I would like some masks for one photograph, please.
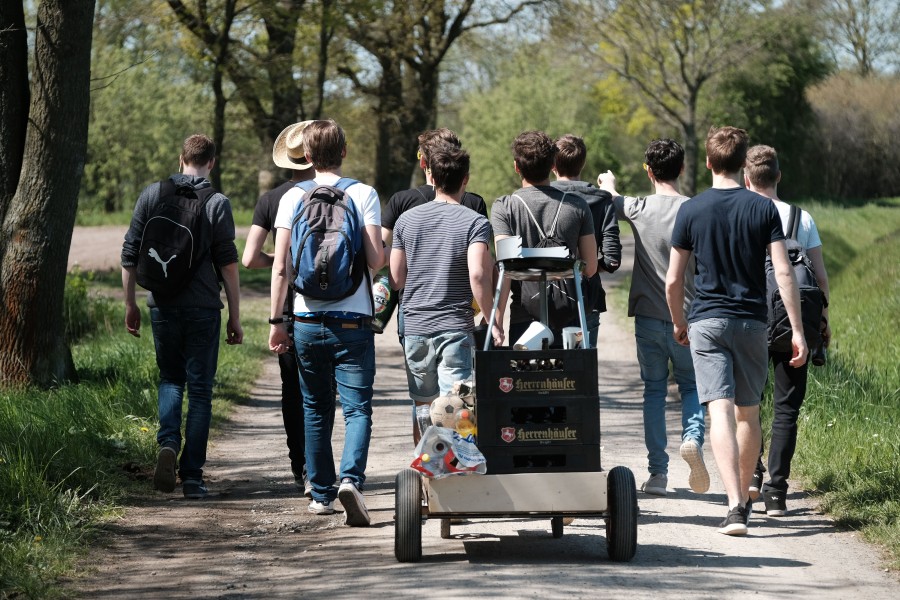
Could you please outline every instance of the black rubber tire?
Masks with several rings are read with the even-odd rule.
[[[449,539],[451,536],[451,522],[450,518],[441,518],[440,521],[440,537],[443,539]]]
[[[627,467],[617,466],[610,471],[607,478],[608,492],[607,547],[609,558],[616,562],[626,562],[631,560],[636,553],[637,541],[637,520],[638,510],[635,480],[632,472]]]
[[[563,537],[564,531],[563,517],[551,517],[551,530],[553,538],[559,538]]]
[[[418,471],[408,468],[399,472],[395,479],[395,557],[400,562],[418,562],[422,556],[421,536],[422,532],[422,496],[421,477]]]

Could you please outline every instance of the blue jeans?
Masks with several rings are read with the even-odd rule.
[[[337,497],[333,484],[337,481],[331,442],[335,401],[332,385],[332,373],[341,400],[345,426],[345,438],[340,467],[340,479],[349,478],[361,489],[364,483],[372,423],[372,403],[375,366],[374,333],[368,327],[349,329],[330,321],[326,323],[294,323],[294,338],[304,410],[307,471],[314,499],[321,502],[331,502]]]
[[[445,331],[429,335],[405,335],[403,344],[407,367],[407,375],[410,398],[419,403],[432,401],[440,395],[445,396],[449,394],[453,384],[457,381],[469,380],[472,375],[474,352],[474,337],[472,333],[463,331]]]
[[[682,405],[682,440],[693,439],[703,446],[705,430],[705,409],[699,402],[690,348],[677,344],[673,335],[673,326],[671,322],[643,316],[635,316],[635,336],[641,378],[644,384],[643,405],[644,434],[648,455],[648,469],[651,474],[667,474],[668,463],[665,407],[668,390],[669,362],[680,393]]]
[[[205,462],[211,415],[212,391],[217,365],[221,319],[221,310],[206,308],[157,308],[150,309],[152,329],[160,378],[158,390],[158,407],[160,427],[157,437],[158,445],[171,447],[178,453],[182,445],[181,427],[183,395],[187,385],[188,405],[183,448],[179,462],[179,475],[182,480],[201,479]]]

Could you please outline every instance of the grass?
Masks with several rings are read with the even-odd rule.
[[[87,212],[82,212],[77,213],[75,225],[80,226],[123,226],[127,227],[130,223],[132,211],[121,211],[112,213],[108,213],[99,211]],[[233,207],[233,216],[236,227],[247,227],[252,223],[253,209],[239,209]]]
[[[0,597],[55,598],[66,594],[53,584],[56,577],[69,571],[80,551],[97,535],[97,525],[120,511],[129,496],[146,494],[155,460],[157,419],[156,390],[157,373],[148,313],[143,313],[144,333],[140,339],[129,336],[121,325],[124,311],[120,301],[113,301],[95,290],[120,285],[116,278],[77,272],[69,275],[66,296],[66,330],[81,381],[49,391],[29,389],[0,391]],[[213,408],[213,429],[228,416],[231,404],[243,401],[257,376],[265,350],[267,298],[262,297],[243,304],[244,346],[221,345]]]

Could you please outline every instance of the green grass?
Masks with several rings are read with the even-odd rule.
[[[119,512],[131,496],[146,494],[155,460],[157,419],[156,398],[157,372],[147,311],[142,315],[143,333],[140,339],[129,336],[123,326],[124,306],[95,292],[110,283],[86,273],[70,274],[66,294],[67,333],[81,381],[49,391],[29,389],[0,391],[0,597],[54,598],[66,595],[54,583],[55,578],[71,569],[78,554],[97,534],[97,525]],[[242,402],[257,376],[265,349],[267,299],[241,303],[245,341],[243,346],[221,345],[213,408],[213,429],[226,419],[233,403]]]
[[[89,212],[85,211],[79,211],[76,216],[76,226],[129,226],[132,214],[132,211],[123,211],[111,213],[96,211]],[[236,227],[248,227],[252,221],[253,209],[239,209],[233,207],[233,216]]]

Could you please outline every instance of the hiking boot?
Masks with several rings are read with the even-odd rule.
[[[338,497],[344,509],[345,513],[346,525],[354,527],[361,527],[370,525],[370,518],[364,500],[363,496],[353,481],[348,478],[343,478],[338,491]]]
[[[667,478],[667,474],[651,474],[648,480],[642,484],[641,489],[644,493],[659,496],[666,496]]]
[[[749,495],[751,500],[755,500],[759,498],[762,488],[765,469],[759,464],[753,474],[749,488]]]
[[[690,468],[689,485],[692,490],[697,493],[704,493],[709,490],[710,483],[710,479],[703,457],[702,447],[695,439],[687,439],[682,444],[680,448],[680,455],[688,464]]]
[[[786,515],[786,505],[785,492],[778,490],[770,489],[763,492],[764,501],[767,517],[780,517]]]
[[[335,511],[333,505],[333,501],[322,501],[312,500],[308,507],[308,512],[320,515],[329,515],[334,514]]]
[[[182,484],[184,497],[190,499],[202,499],[206,498],[208,494],[208,490],[205,484],[202,480],[186,480]]]
[[[176,486],[176,474],[175,470],[176,458],[176,452],[172,447],[164,446],[159,449],[156,467],[153,480],[155,489],[162,492],[167,493],[173,492]]]
[[[748,519],[746,505],[740,505],[729,510],[726,519],[720,525],[717,531],[726,535],[737,536],[746,535],[748,531],[747,523]]]

